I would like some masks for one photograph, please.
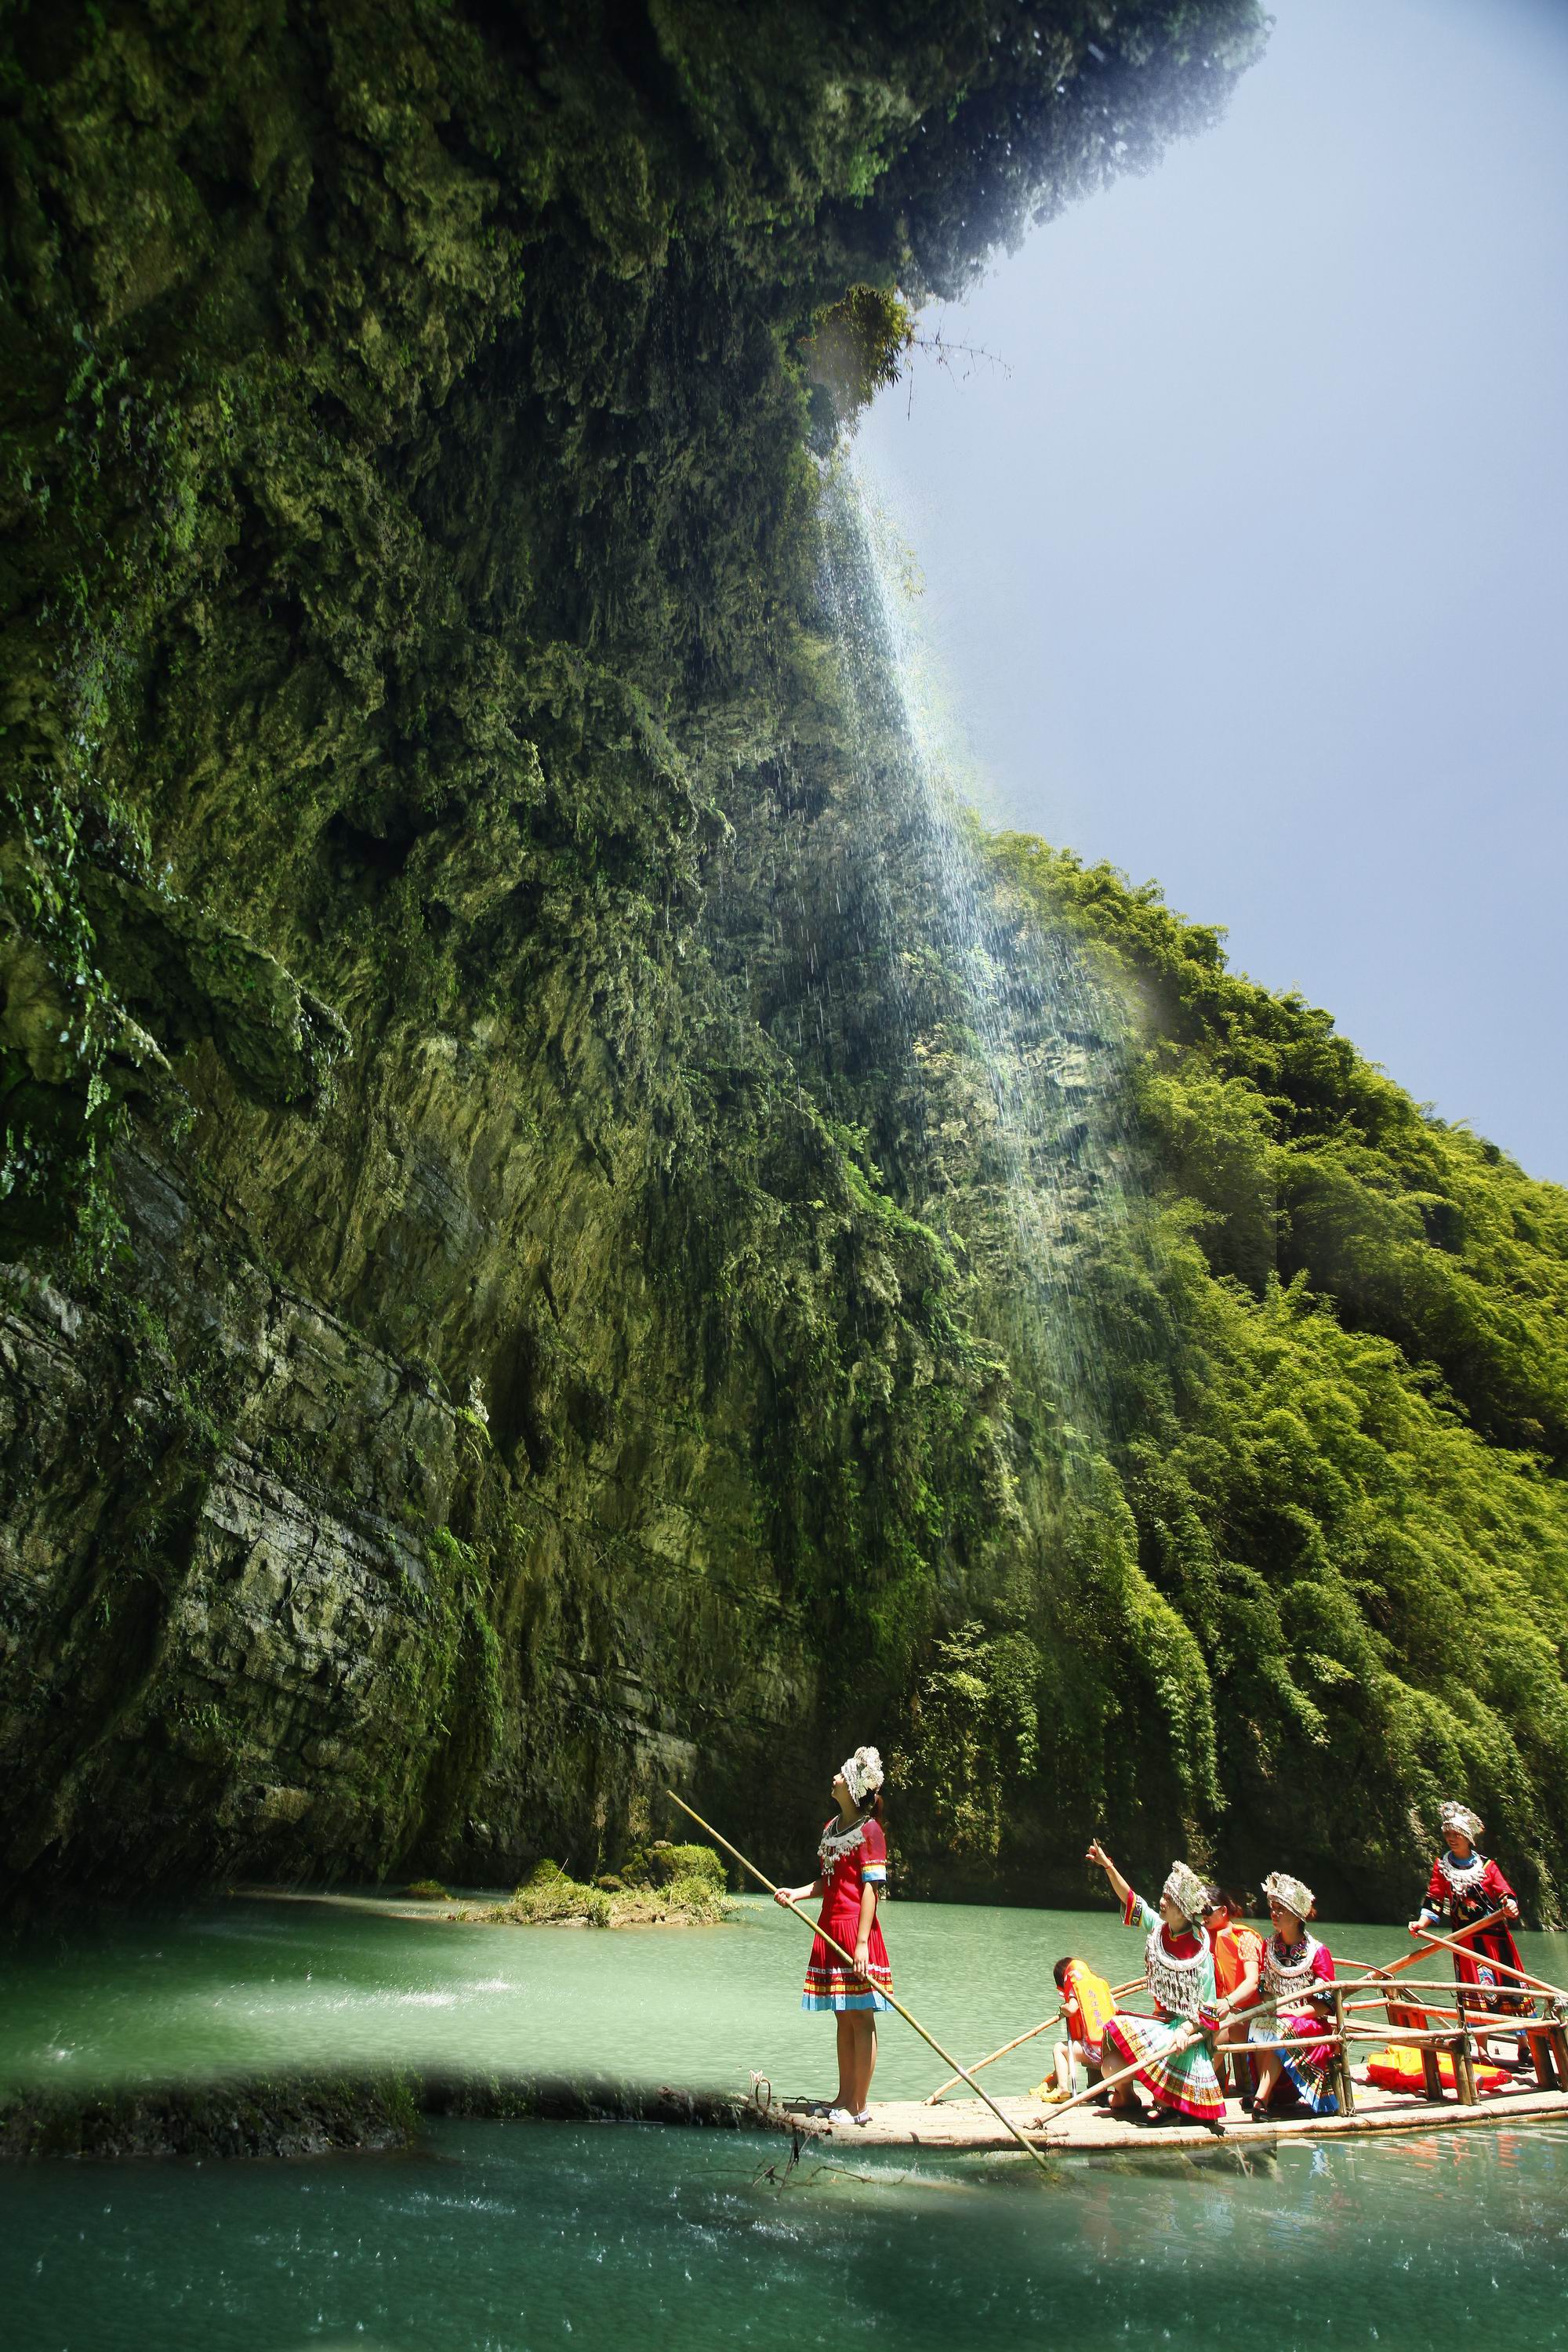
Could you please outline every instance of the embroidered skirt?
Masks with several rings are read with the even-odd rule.
[[[860,1978],[818,1934],[814,1939],[800,2007],[812,2011],[886,2011],[889,2005],[885,1996],[892,1988],[892,1976],[879,1921],[873,1921],[868,1940],[868,1979]],[[848,1945],[849,1937],[840,1938]]]
[[[1339,2112],[1337,2096],[1327,2087],[1331,2053],[1328,2044],[1321,2042],[1278,2053],[1284,2077],[1292,2084],[1303,2105],[1316,2115],[1333,2115]],[[1249,2040],[1261,2042],[1308,2037],[1321,2028],[1321,2019],[1312,2014],[1279,2017],[1278,2021],[1265,2021],[1251,2027]]]
[[[1177,2052],[1170,2047],[1189,2031],[1189,2021],[1169,2021],[1119,2011],[1105,2024],[1103,2070],[1109,2074],[1136,2064],[1138,2081],[1147,2088],[1158,2105],[1206,2124],[1224,2122],[1224,2099],[1207,2044],[1201,2037]]]
[[[1489,2010],[1504,2013],[1521,2013],[1532,2006],[1531,1994],[1491,1965],[1500,1961],[1505,1969],[1518,1969],[1522,1966],[1512,1935],[1502,1922],[1484,1935],[1474,1938],[1469,1948],[1452,1956],[1456,1983],[1481,1988],[1492,1994],[1484,2006]]]

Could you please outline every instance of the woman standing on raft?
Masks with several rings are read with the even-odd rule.
[[[1510,1927],[1521,1916],[1515,1894],[1496,1863],[1479,1853],[1475,1842],[1484,1832],[1484,1823],[1470,1809],[1449,1800],[1440,1806],[1439,1822],[1445,1846],[1433,1864],[1426,1896],[1418,1918],[1409,1924],[1413,1937],[1448,1916],[1450,1935],[1501,1909],[1507,1916],[1453,1956],[1456,1982],[1486,1989],[1493,1995],[1487,2005],[1499,2012],[1518,2012],[1531,2006],[1528,1994],[1498,1973],[1494,1962],[1514,1970],[1522,1967]]]
[[[1457,1982],[1497,1989],[1500,1981],[1492,1962],[1515,1970],[1522,1967],[1510,1928],[1521,1916],[1516,1895],[1496,1863],[1481,1854],[1474,1843],[1484,1832],[1484,1822],[1468,1808],[1450,1800],[1440,1806],[1439,1819],[1444,1845],[1432,1866],[1426,1895],[1418,1918],[1409,1924],[1412,1936],[1448,1916],[1450,1935],[1500,1908],[1507,1917],[1470,1942],[1470,1948],[1454,1958]]]
[[[1224,2101],[1206,2039],[1195,2039],[1178,2051],[1172,2048],[1215,2002],[1215,1962],[1200,1926],[1205,1893],[1203,1883],[1185,1863],[1175,1862],[1165,1882],[1157,1912],[1138,1897],[1097,1840],[1089,1846],[1087,1858],[1101,1866],[1123,1907],[1124,1923],[1145,1930],[1146,1983],[1157,2008],[1155,2019],[1119,2012],[1105,2022],[1102,2071],[1109,2074],[1131,2064],[1156,2103],[1153,2112],[1143,2110],[1129,2080],[1110,2092],[1109,2105],[1136,2120],[1156,2126],[1167,2116],[1223,2126]]]
[[[1265,1948],[1261,1981],[1264,1999],[1278,2005],[1277,2013],[1253,2026],[1250,2040],[1262,2042],[1289,2039],[1304,2045],[1288,2051],[1262,2050],[1256,2056],[1259,2083],[1255,2101],[1243,2101],[1248,2112],[1262,2113],[1268,2105],[1283,2074],[1306,2108],[1315,2115],[1336,2115],[1339,2100],[1326,2085],[1331,2052],[1326,2042],[1311,2043],[1307,2037],[1323,2027],[1330,1997],[1323,1989],[1335,1981],[1334,1962],[1325,1945],[1310,1934],[1306,1923],[1315,1908],[1315,1896],[1302,1882],[1279,1872],[1263,1881],[1273,1932]]]
[[[827,2118],[837,2124],[868,2121],[868,2095],[877,2058],[876,2011],[887,2009],[892,1977],[877,1910],[887,1878],[887,1848],[881,1816],[882,1763],[876,1747],[860,1747],[843,1765],[831,1784],[838,1811],[826,1823],[819,1844],[820,1875],[804,1887],[779,1889],[775,1900],[790,1906],[819,1895],[823,1899],[801,2002],[803,2009],[836,2012],[839,2086]],[[853,1972],[824,1939],[824,1932],[854,1954]]]

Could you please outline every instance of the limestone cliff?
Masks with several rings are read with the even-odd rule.
[[[1561,1723],[1563,1610],[1552,1416],[1525,1373],[1477,1444],[1534,1483],[1536,1587],[1511,1560],[1512,1691],[1479,1691],[1468,1718],[1419,1606],[1345,1638],[1237,1532],[1213,1450],[1235,1470],[1197,1358],[1234,1292],[1261,1317],[1278,1273],[1347,1302],[1344,1328],[1436,1365],[1373,1247],[1332,1251],[1283,1221],[1234,1007],[1221,1019],[1173,978],[1192,950],[1136,930],[1110,885],[972,844],[998,965],[1025,976],[1065,957],[1084,981],[1063,1034],[1057,1001],[1022,978],[1005,1045],[1048,1110],[1023,1172],[1053,1206],[1023,1272],[987,1140],[985,1054],[967,1031],[931,835],[914,810],[885,712],[848,681],[826,587],[823,455],[832,403],[810,361],[822,315],[856,286],[960,291],[996,239],[1203,125],[1257,49],[1252,0],[935,0],[858,10],[674,0],[562,10],[480,0],[37,7],[13,11],[0,83],[5,236],[0,1044],[6,1076],[1,1737],[9,1870],[24,1884],[143,1885],[180,1872],[376,1873],[416,1864],[490,1880],[549,1848],[580,1867],[647,1824],[652,1791],[676,1772],[782,1858],[837,1740],[879,1732],[903,1771],[908,1866],[930,1883],[1075,1886],[1074,1848],[1090,1825],[1125,1822],[1151,1851],[1289,1834],[1297,1864],[1368,1899],[1395,1885],[1421,1845],[1420,1811],[1446,1772],[1512,1807],[1534,1889],[1548,1901],[1562,1834],[1538,1805]],[[1349,1691],[1411,1690],[1404,1748],[1364,1714],[1358,1764],[1372,1794],[1357,1844],[1332,1818]],[[1365,1532],[1304,1534],[1288,1465],[1259,1473],[1321,1586],[1321,1550],[1348,1592]],[[1131,1209],[1104,1221],[1082,1139],[1119,1121]],[[1420,1197],[1429,1257],[1459,1245],[1415,1161],[1365,1187]],[[1355,1091],[1326,1046],[1312,1081],[1331,1119]],[[1079,1363],[1051,1341],[1057,1292],[1080,1301]],[[1204,1255],[1160,1226],[1194,1199],[1210,1219]],[[1535,1216],[1547,1290],[1562,1273],[1550,1202]]]

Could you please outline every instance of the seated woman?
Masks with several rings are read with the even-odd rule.
[[[1214,1956],[1217,1998],[1214,2013],[1220,2025],[1215,2038],[1219,2048],[1246,2043],[1249,2035],[1245,2013],[1259,2001],[1265,1939],[1246,1923],[1241,1897],[1216,1885],[1206,1888],[1202,1925]],[[1242,2061],[1243,2077],[1237,2088],[1251,2087],[1246,2078],[1253,2073],[1254,2061]]]
[[[1310,2042],[1312,2032],[1322,2028],[1332,1997],[1320,1989],[1334,1983],[1334,1963],[1326,1947],[1308,1931],[1306,1923],[1315,1908],[1315,1895],[1301,1881],[1278,1872],[1263,1881],[1273,1931],[1265,1948],[1261,1981],[1262,1999],[1278,2004],[1277,2011],[1255,2022],[1249,2038],[1254,2043],[1289,2040],[1299,2045],[1288,2051],[1260,2049],[1256,2054],[1259,2083],[1255,2101],[1242,2102],[1251,2114],[1267,2111],[1283,2080],[1310,2111],[1321,2116],[1338,2113],[1338,2100],[1327,2084],[1331,2053],[1329,2043]]]
[[[1123,1907],[1124,1921],[1145,1931],[1145,1977],[1157,2012],[1153,2018],[1117,2012],[1104,2025],[1102,2074],[1131,2066],[1156,2103],[1152,2114],[1137,2100],[1131,2078],[1110,2088],[1109,2105],[1131,2119],[1154,2124],[1170,2117],[1223,2128],[1224,2103],[1206,2037],[1187,2038],[1202,2011],[1211,2011],[1215,1993],[1213,1957],[1198,1923],[1205,1892],[1202,1882],[1185,1863],[1175,1862],[1164,1885],[1157,1911],[1138,1897],[1097,1840],[1087,1854],[1104,1870]]]

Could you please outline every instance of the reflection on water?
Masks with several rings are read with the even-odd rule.
[[[1045,2182],[1023,2160],[904,2161],[886,2151],[789,2169],[787,2143],[649,2127],[468,2124],[435,2126],[420,2157],[300,2165],[34,2168],[0,2183],[0,2294],[19,2347],[89,2352],[261,2352],[346,2344],[389,2352],[530,2352],[537,2346],[689,2347],[832,2339],[902,2347],[1162,2346],[1243,2329],[1282,2352],[1347,2344],[1406,2347],[1481,2327],[1539,2346],[1563,2345],[1568,2130],[1437,2135],[1415,2142],[1285,2149],[1276,2158],[1132,2158],[1063,2165]]]

